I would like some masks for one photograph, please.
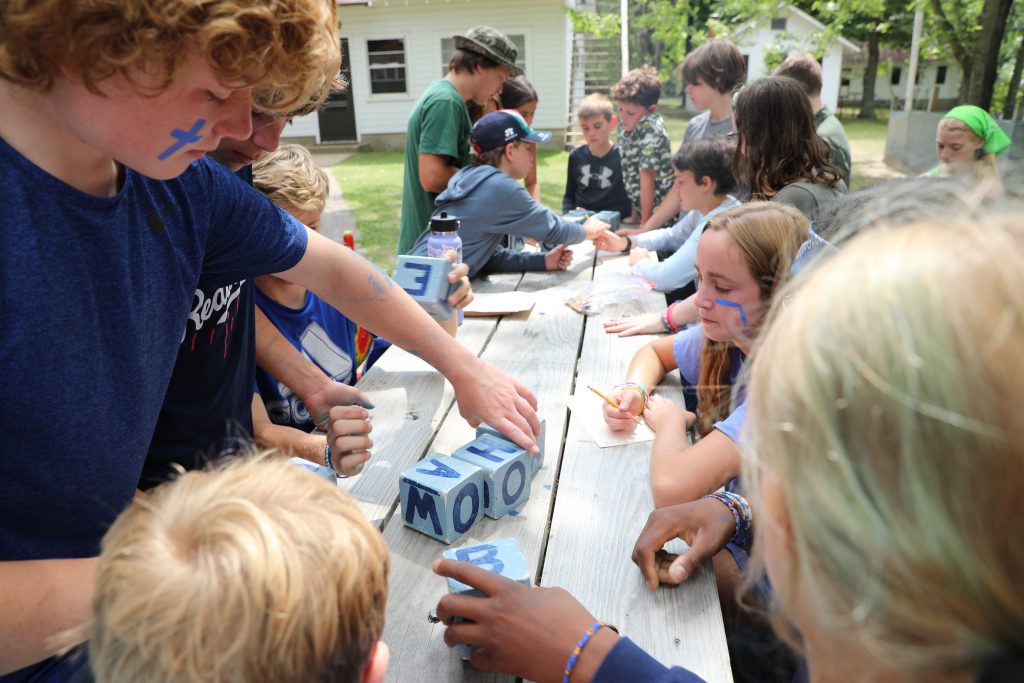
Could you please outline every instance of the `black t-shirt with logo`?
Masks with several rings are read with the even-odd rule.
[[[569,157],[566,186],[562,204],[563,213],[578,207],[593,211],[618,211],[623,219],[631,215],[632,209],[622,176],[620,148],[615,144],[604,157],[596,157],[591,154],[588,145],[582,145],[571,152]]]

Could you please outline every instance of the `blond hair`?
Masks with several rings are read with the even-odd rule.
[[[614,113],[613,105],[610,99],[606,96],[600,93],[594,93],[584,97],[579,107],[577,116],[580,121],[598,117],[603,117],[606,121],[610,121]]]
[[[264,194],[276,205],[283,208],[290,208],[300,211],[312,210],[319,213],[323,211],[329,195],[329,180],[326,172],[317,165],[311,154],[305,147],[295,144],[286,144],[258,159],[253,165],[253,186]]]
[[[6,0],[0,13],[0,77],[29,91],[48,92],[61,77],[79,80],[92,92],[100,95],[99,83],[112,76],[122,76],[138,88],[136,77],[141,73],[158,75],[163,83],[145,94],[158,94],[168,87],[181,56],[189,47],[198,47],[220,80],[226,83],[242,82],[254,87],[254,104],[268,112],[293,114],[315,110],[325,98],[341,66],[335,4],[332,0],[191,0],[187,2],[155,2],[151,0]]]
[[[236,458],[213,470],[189,472],[130,504],[105,535],[97,569],[89,657],[96,679],[105,683],[156,681],[190,683],[356,681],[382,632],[385,612],[388,551],[379,531],[364,518],[351,495],[283,459],[255,458]]]
[[[836,651],[848,644],[868,653],[888,669],[906,674],[978,669],[985,660],[1024,646],[1024,602],[1019,579],[1024,560],[1024,500],[1019,487],[1024,478],[1024,384],[1024,297],[1024,270],[1024,222],[1018,213],[972,219],[953,216],[896,229],[878,228],[853,238],[841,253],[814,271],[774,314],[753,359],[744,444],[747,449],[744,474],[754,493],[759,472],[770,471],[788,520],[790,555],[771,579],[780,605],[793,606],[797,590],[817,629],[831,635]],[[758,559],[768,539],[760,526],[754,554]]]
[[[984,141],[968,124],[957,118],[946,117],[941,119],[938,125],[939,130],[944,130],[953,132],[966,133],[971,141],[978,145],[978,156],[973,164],[969,167],[978,180],[987,180],[995,177],[997,169],[996,154],[983,152]]]
[[[794,259],[802,243],[807,239],[809,223],[802,213],[788,205],[759,201],[753,201],[716,214],[705,226],[704,232],[723,231],[731,237],[743,258],[746,266],[759,288],[762,304],[767,310],[780,286],[788,279]],[[735,343],[706,339],[701,354],[700,372],[697,389],[699,409],[696,431],[702,435],[710,434],[715,423],[729,416],[731,391],[730,379],[731,361]]]

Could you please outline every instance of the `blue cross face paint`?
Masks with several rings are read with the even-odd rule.
[[[749,327],[748,318],[742,305],[738,303],[719,298],[714,299],[714,301],[717,305],[735,308],[738,310],[742,323],[744,327]]]
[[[170,134],[176,141],[167,148],[158,156],[158,160],[162,161],[168,158],[184,146],[197,142],[203,138],[198,134],[205,124],[205,119],[197,119],[190,130],[186,131],[179,129],[172,130]]]

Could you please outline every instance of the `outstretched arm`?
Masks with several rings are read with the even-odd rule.
[[[358,255],[331,240],[309,231],[307,249],[299,263],[278,276],[308,288],[357,323],[427,361],[452,383],[462,416],[475,426],[483,420],[532,453],[539,452],[534,436],[540,431],[536,413],[536,397],[522,384],[478,358],[452,338],[385,274]]]

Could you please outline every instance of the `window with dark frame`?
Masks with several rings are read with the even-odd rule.
[[[943,65],[937,66],[936,78],[935,83],[939,85],[946,83],[947,71],[947,66]]]
[[[398,38],[376,39],[367,41],[367,51],[369,67],[369,78],[371,94],[407,93],[405,48],[404,39]]]
[[[771,20],[770,28],[774,31],[785,31],[787,28],[787,17],[776,17]]]
[[[894,86],[899,85],[902,77],[902,67],[893,67],[891,75],[890,83]]]

